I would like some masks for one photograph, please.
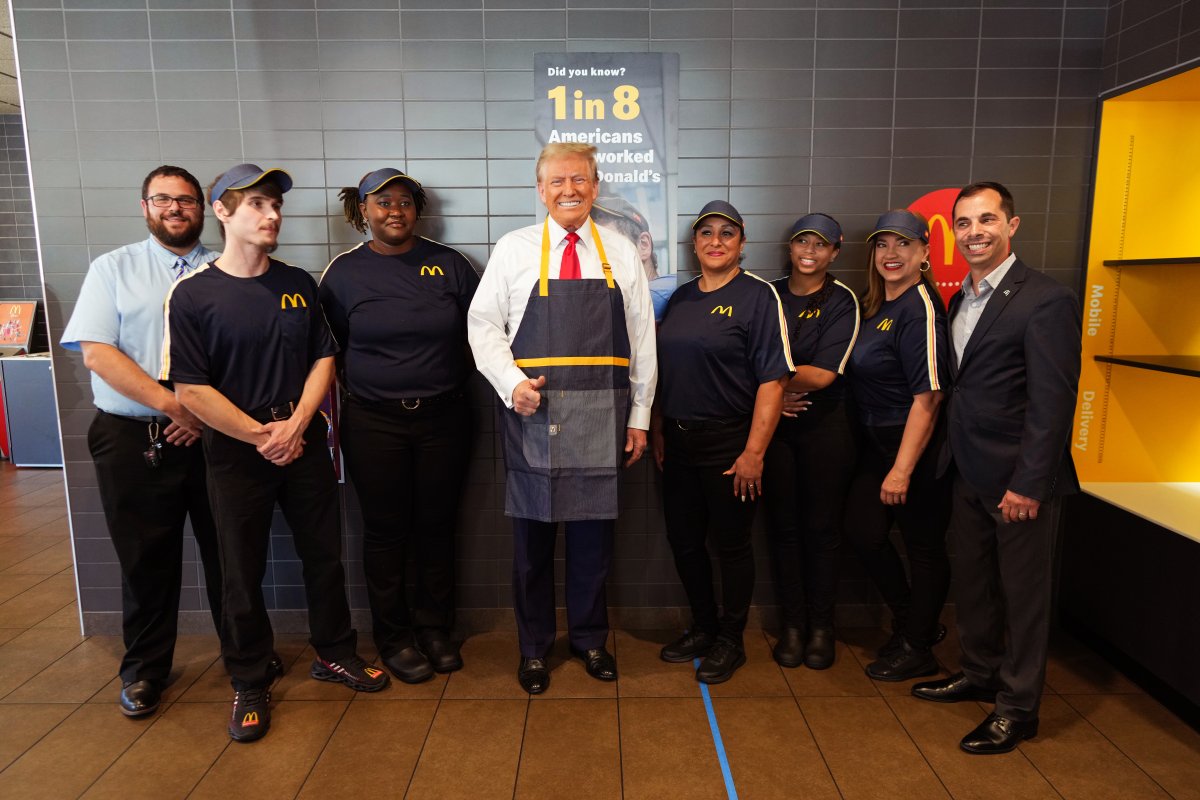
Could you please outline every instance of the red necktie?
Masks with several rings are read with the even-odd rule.
[[[559,279],[581,279],[581,271],[580,264],[576,248],[576,244],[580,238],[578,234],[574,232],[569,232],[566,237],[568,243],[564,251],[561,263]]]

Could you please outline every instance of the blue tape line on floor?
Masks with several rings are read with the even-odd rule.
[[[738,796],[720,731],[708,686],[708,685],[700,682],[700,689],[708,719],[712,737],[718,758],[729,800],[737,800]],[[698,668],[701,660],[697,658],[693,662],[693,666]]]

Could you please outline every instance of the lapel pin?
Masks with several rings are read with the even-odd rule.
[[[1003,294],[1007,297],[1008,296],[1011,294],[1011,290],[1004,290]]]

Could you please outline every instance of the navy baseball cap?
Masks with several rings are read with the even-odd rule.
[[[211,190],[210,202],[216,202],[227,190],[239,190],[251,187],[268,179],[277,184],[281,191],[285,193],[291,189],[293,184],[291,176],[284,170],[277,168],[264,169],[254,164],[245,163],[235,166],[221,174],[214,183]]]
[[[649,226],[644,216],[630,203],[623,198],[616,196],[601,196],[594,202],[593,209],[614,217],[619,217],[630,220],[642,231],[649,232]]]
[[[696,228],[705,217],[715,215],[725,218],[735,223],[744,233],[744,222],[739,212],[730,203],[720,200],[712,200],[703,207],[691,226],[694,231]]]
[[[886,212],[879,217],[871,234],[867,238],[867,242],[882,232],[890,232],[912,240],[919,240],[925,243],[929,242],[929,231],[927,223],[911,211],[901,209]]]
[[[789,241],[793,241],[797,237],[804,233],[815,233],[830,244],[840,244],[844,239],[842,229],[839,223],[830,216],[819,213],[813,213],[804,216],[797,220],[792,227]]]
[[[416,192],[422,188],[420,183],[411,177],[396,169],[388,167],[376,170],[366,175],[360,182],[358,186],[358,195],[363,202],[368,195],[379,191],[390,183],[398,180],[407,186],[411,192]]]

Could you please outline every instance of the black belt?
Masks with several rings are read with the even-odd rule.
[[[682,431],[688,432],[711,431],[745,424],[749,418],[743,417],[738,418],[697,420],[668,419],[667,423]]]
[[[462,399],[465,393],[460,389],[455,389],[441,394],[419,398],[409,398],[378,400],[365,400],[351,394],[347,395],[348,400],[358,405],[370,408],[381,409],[401,409],[407,411],[415,411],[420,408],[437,405]]]
[[[292,401],[286,403],[246,413],[252,418],[259,422],[265,423],[275,421],[280,421],[289,419],[295,413],[296,402]]]
[[[158,424],[162,426],[167,426],[173,422],[168,416],[137,416],[116,414],[99,409],[98,410],[102,413],[108,416],[123,420],[145,424]]]

